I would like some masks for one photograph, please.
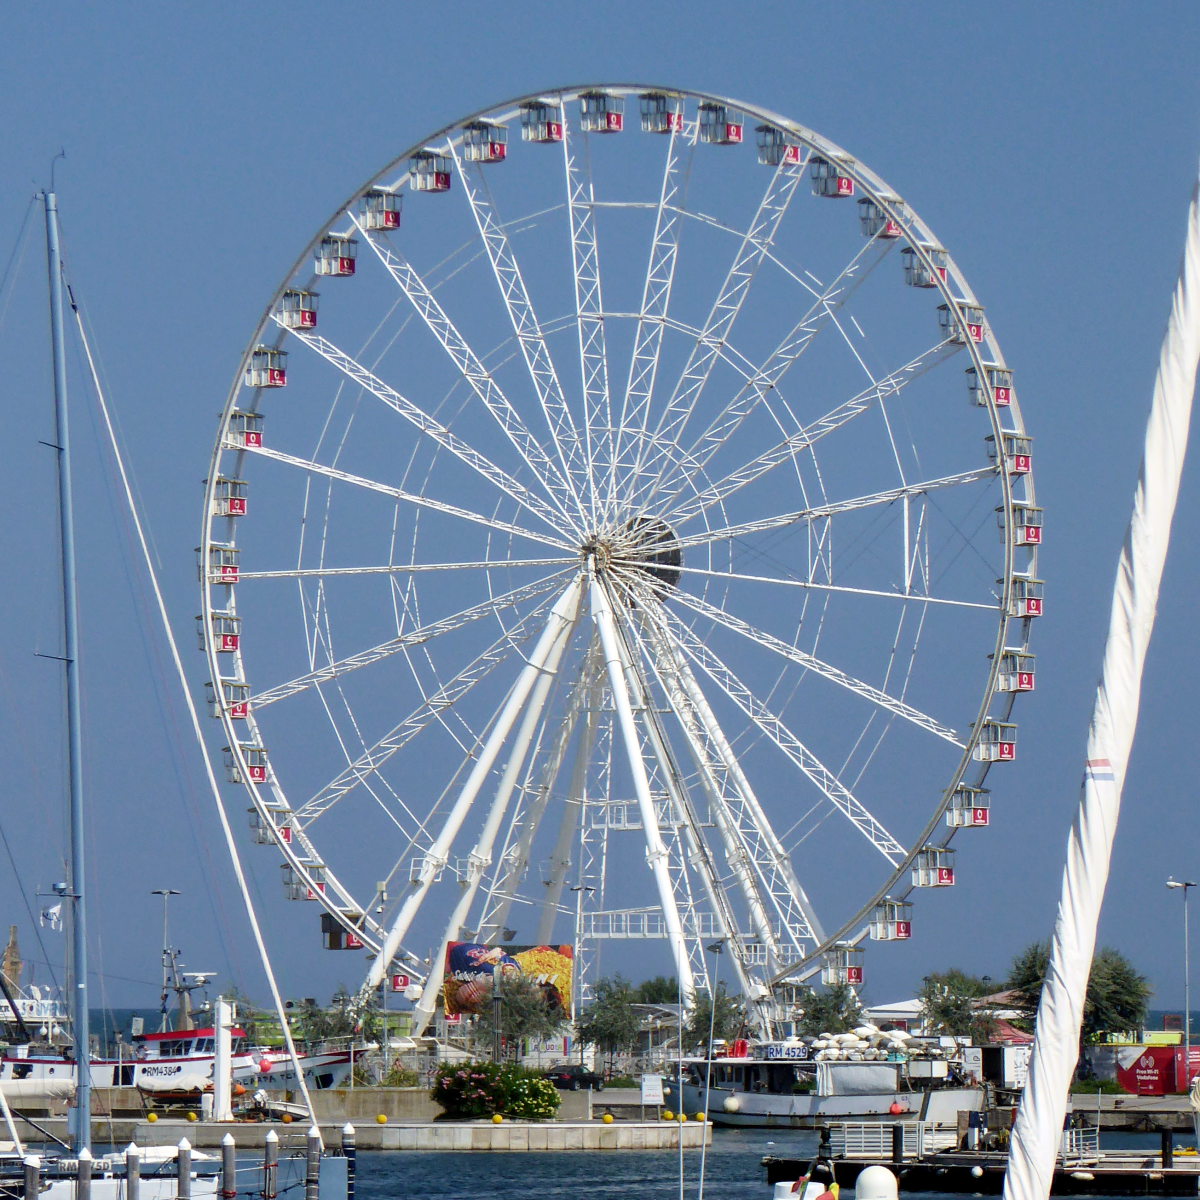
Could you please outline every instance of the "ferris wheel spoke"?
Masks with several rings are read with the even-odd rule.
[[[635,335],[633,351],[618,429],[612,476],[614,486],[624,452],[641,450],[633,431],[645,428],[658,368],[667,312],[673,284],[682,220],[674,201],[680,191],[679,168],[680,157],[678,132],[673,126],[668,136],[663,176],[655,219],[655,225]],[[689,155],[683,186],[690,173],[699,125],[690,123]],[[632,446],[625,445],[632,438]]]
[[[426,413],[417,405],[379,379],[369,370],[324,337],[307,331],[295,330],[293,335],[350,379],[385,403],[421,432],[475,471],[484,479],[514,500],[560,535],[564,532],[562,516],[557,511],[510,475]]]
[[[562,113],[562,138],[571,239],[576,311],[584,406],[585,436],[588,461],[588,483],[593,522],[598,518],[601,501],[597,476],[602,471],[601,444],[607,442],[607,455],[610,472],[614,458],[612,447],[612,417],[600,274],[593,204],[594,194],[586,134],[581,133],[583,168],[579,167],[574,154],[564,106]]]
[[[577,482],[586,475],[586,452],[566,401],[545,337],[545,331],[538,321],[505,226],[498,220],[482,166],[476,164],[473,173],[466,170],[452,141],[450,149],[502,297],[565,475]],[[578,515],[586,518],[581,507]]]
[[[957,733],[934,719],[900,700],[767,633],[695,596],[676,590],[673,596],[680,604],[755,643],[764,649],[797,664],[869,701],[881,708],[961,748],[966,748]]]
[[[755,575],[726,570],[708,569],[681,564],[670,568],[686,575],[694,575],[721,580],[768,584],[800,589],[903,601],[923,605],[931,604],[982,610],[995,613],[999,611],[999,601],[989,604],[932,596],[922,592],[889,591],[842,585],[835,585],[797,578]],[[613,558],[614,566],[627,568],[645,567],[644,560]]]
[[[687,459],[703,469],[737,432],[761,402],[766,402],[771,391],[777,389],[784,375],[828,325],[837,323],[836,315],[888,254],[892,242],[872,239],[854,257],[817,299],[773,353],[687,450]],[[667,505],[687,486],[687,478],[679,478],[678,471],[670,488],[662,476],[652,487],[646,501],[649,505],[661,494],[660,507]],[[883,380],[875,388],[886,388]]]
[[[268,447],[247,447],[244,451],[358,487],[487,527],[497,532],[513,535],[565,550],[572,550],[571,546],[558,538],[536,533],[514,524],[485,516],[464,508],[394,487],[323,464],[284,453]]]
[[[575,526],[576,518],[572,514],[582,512],[580,498],[572,482],[547,455],[494,379],[443,310],[423,279],[403,256],[378,236],[363,230],[364,235],[379,259],[456,366],[458,370],[544,488],[556,507],[570,526]]]
[[[824,795],[895,868],[905,857],[906,850],[830,770],[822,764],[781,720],[757,698],[718,656],[677,619],[671,617],[668,631],[685,653]]]
[[[527,559],[502,559],[433,563],[407,563],[339,568],[327,567],[271,571],[239,571],[239,582],[270,579],[298,579],[377,574],[398,575],[461,570],[507,570],[569,565],[578,561],[578,555],[556,557]]]
[[[444,724],[446,714],[496,667],[511,657],[533,634],[532,626],[545,612],[551,601],[549,596],[524,616],[462,670],[427,697],[396,726],[367,749],[297,810],[298,818],[305,824],[311,823],[364,781],[379,772],[384,765],[435,720]],[[432,816],[433,812],[417,822],[417,834],[425,830]]]
[[[936,490],[960,486],[992,478],[998,474],[997,466],[990,466],[841,501],[752,521],[708,530],[677,539],[681,549],[730,540],[785,527],[802,522],[808,523],[839,514],[882,505],[888,505],[902,498],[923,495]]]
[[[677,443],[693,411],[715,363],[718,352],[742,307],[757,269],[772,242],[807,163],[807,157],[802,164],[781,163],[776,169],[706,321],[704,329],[693,348],[651,437],[647,425],[642,428],[641,448],[634,471],[634,485],[647,467],[646,449],[656,443]]]
[[[920,355],[770,449],[750,460],[671,511],[670,521],[676,527],[693,518],[812,446],[822,438],[849,423],[856,417],[899,392],[907,385],[936,367],[961,348],[944,340]]]
[[[566,571],[559,571],[546,578],[470,607],[449,617],[422,626],[357,654],[323,666],[249,698],[250,708],[257,709],[295,695],[313,686],[339,677],[386,658],[411,646],[423,644],[482,618],[492,616],[555,588]]]

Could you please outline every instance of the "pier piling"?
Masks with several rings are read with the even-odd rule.
[[[126,1176],[126,1200],[140,1200],[140,1150],[135,1141],[127,1147],[125,1156]]]
[[[263,1200],[276,1200],[277,1188],[278,1137],[273,1129],[267,1133],[264,1144],[264,1171]]]
[[[29,1156],[24,1159],[24,1200],[38,1200],[40,1189],[40,1169],[41,1161],[38,1156]]]
[[[321,1149],[321,1139],[318,1127],[312,1126],[309,1131],[307,1137],[305,1190],[305,1200],[319,1200],[319,1184]]]
[[[91,1192],[91,1176],[93,1161],[90,1151],[86,1145],[80,1150],[77,1161],[77,1170],[75,1192],[76,1200],[90,1200]]]
[[[356,1148],[356,1139],[355,1130],[352,1124],[348,1123],[342,1128],[342,1149],[347,1162],[347,1200],[355,1200]]]
[[[179,1142],[177,1148],[177,1169],[178,1173],[177,1190],[178,1200],[191,1200],[191,1146],[187,1138],[182,1138]]]
[[[221,1147],[222,1153],[221,1181],[220,1192],[221,1200],[234,1200],[237,1192],[236,1177],[236,1146],[232,1134],[226,1133],[223,1138]]]

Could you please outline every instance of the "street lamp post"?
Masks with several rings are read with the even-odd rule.
[[[1185,1090],[1190,1088],[1191,1081],[1190,1058],[1190,969],[1188,938],[1188,889],[1197,886],[1196,881],[1175,881],[1169,876],[1166,886],[1170,889],[1178,889],[1182,891],[1184,904],[1184,957],[1185,979],[1185,1006],[1184,1023],[1185,1045]]]

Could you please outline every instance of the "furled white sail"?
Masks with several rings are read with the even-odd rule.
[[[1118,564],[1108,636],[1087,744],[1087,760],[1078,812],[1070,834],[1061,895],[1046,978],[1037,1013],[1035,1042],[1027,1083],[1014,1128],[1004,1189],[1005,1200],[1042,1200],[1049,1195],[1071,1080],[1076,1064],[1083,1007],[1119,811],[1121,792],[1137,721],[1142,671],[1153,623],[1186,447],[1200,346],[1200,181],[1193,187],[1183,261],[1161,354],[1132,514]]]

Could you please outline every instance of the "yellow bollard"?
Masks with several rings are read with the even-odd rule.
[[[386,1124],[388,1119],[386,1114],[381,1113],[376,1115],[376,1123],[381,1125]]]
[[[694,1120],[701,1123],[705,1122],[706,1118],[704,1112],[697,1112],[694,1116]]]
[[[607,1124],[611,1124],[614,1118],[611,1113],[605,1113],[601,1118],[602,1123]]]
[[[187,1120],[190,1122],[194,1122],[198,1120],[196,1113],[192,1111],[188,1111],[187,1116]]]
[[[503,1118],[501,1114],[495,1113],[491,1119],[493,1124],[498,1124],[502,1123]]]
[[[685,1113],[679,1113],[677,1116],[677,1120],[681,1122],[686,1122],[688,1118]]]
[[[671,1110],[665,1109],[662,1112],[662,1119],[666,1121],[674,1121],[674,1114]]]
[[[158,1120],[158,1115],[154,1112],[148,1113],[146,1118],[148,1122],[153,1123]]]

